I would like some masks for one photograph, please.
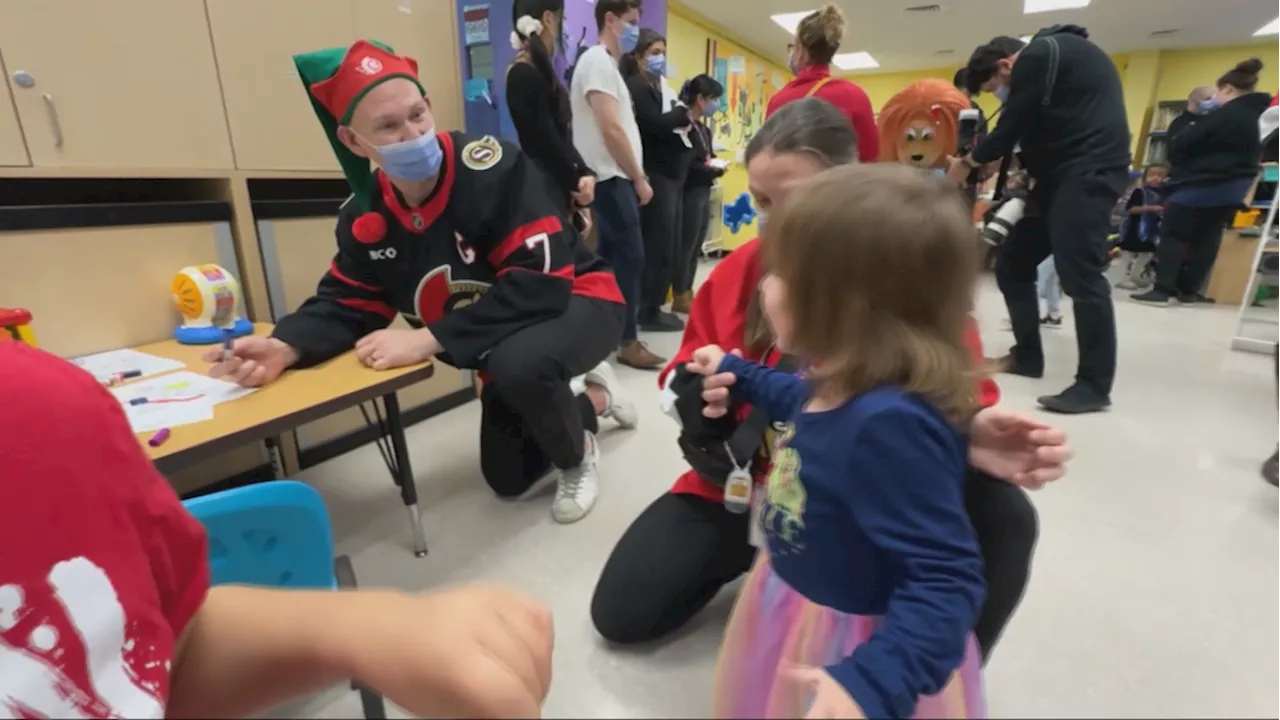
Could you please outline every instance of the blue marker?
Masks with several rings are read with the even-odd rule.
[[[224,332],[222,360],[224,363],[229,362],[234,358],[233,345],[234,342],[232,333],[229,329]]]

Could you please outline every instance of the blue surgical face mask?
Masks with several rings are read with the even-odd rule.
[[[1010,89],[1008,85],[1000,85],[993,93],[1002,104],[1007,102],[1010,93]]]
[[[703,113],[704,116],[710,116],[719,112],[721,108],[720,101],[719,99],[711,99],[706,102],[704,106]]]
[[[1199,102],[1199,114],[1206,114],[1220,107],[1220,104],[1216,98],[1209,98]]]
[[[649,72],[656,76],[664,76],[666,72],[666,58],[664,54],[647,56],[646,61],[646,65]]]
[[[621,53],[626,54],[633,52],[638,44],[639,34],[639,28],[637,24],[624,24],[624,28],[619,37],[619,49]]]
[[[391,144],[375,146],[380,158],[379,166],[388,176],[409,181],[424,181],[437,176],[444,161],[443,153],[434,128],[416,138]]]

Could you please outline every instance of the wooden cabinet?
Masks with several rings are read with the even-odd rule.
[[[0,166],[30,166],[30,158],[27,152],[25,142],[12,100],[12,96],[8,84],[0,84]],[[2,63],[0,63],[0,72],[6,72]]]
[[[32,163],[40,167],[90,168],[229,169],[234,166],[203,0],[5,0],[0,3],[0,45],[8,72],[7,77]],[[22,70],[34,81],[30,87],[20,87],[13,77]]]
[[[237,166],[243,170],[326,171],[339,169],[334,153],[317,121],[304,86],[297,73],[291,56],[318,48],[348,45],[356,39],[353,0],[207,0],[209,23],[215,49]]]
[[[419,78],[430,96],[433,115],[440,130],[461,130],[464,124],[459,51],[455,3],[438,0],[353,0],[356,16],[356,30],[359,37],[378,40],[391,46],[397,53],[414,58],[419,64]]]

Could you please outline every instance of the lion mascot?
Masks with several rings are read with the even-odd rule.
[[[946,158],[956,152],[959,112],[971,106],[969,97],[950,82],[942,79],[930,78],[912,83],[889,99],[879,113],[877,122],[880,136],[880,161],[902,163],[925,169],[946,168]]]

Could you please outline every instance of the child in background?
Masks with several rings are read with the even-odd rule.
[[[697,351],[687,369],[704,376],[733,375],[732,396],[765,409],[775,421],[784,420],[758,521],[766,540],[739,597],[720,652],[714,716],[738,718],[833,718],[982,717],[985,713],[979,654],[970,632],[985,595],[980,551],[964,505],[965,446],[957,431],[976,410],[973,360],[964,340],[979,259],[968,211],[956,191],[909,167],[879,163],[828,169],[796,187],[766,225],[762,249],[771,272],[761,282],[761,305],[780,350],[795,354],[809,365],[807,378],[781,373],[709,345]],[[713,418],[726,412],[725,402],[708,403],[705,413]]]
[[[1053,257],[1049,255],[1038,267],[1038,294],[1045,302],[1046,309],[1045,314],[1041,321],[1042,326],[1054,329],[1060,328],[1062,324],[1061,301],[1061,292],[1060,283]]]
[[[416,596],[394,591],[301,591],[232,586],[211,587],[206,535],[140,448],[117,401],[87,373],[65,361],[21,343],[0,343],[0,553],[0,717],[244,717],[354,678],[418,717],[537,717],[549,683],[552,630],[548,611],[521,595],[497,588],[460,588]]]
[[[1159,227],[1163,211],[1160,189],[1169,170],[1165,165],[1153,164],[1145,168],[1139,186],[1132,191],[1126,204],[1126,216],[1121,225],[1118,245],[1124,278],[1115,286],[1119,289],[1134,290],[1152,285],[1154,281],[1152,261],[1159,236]]]

